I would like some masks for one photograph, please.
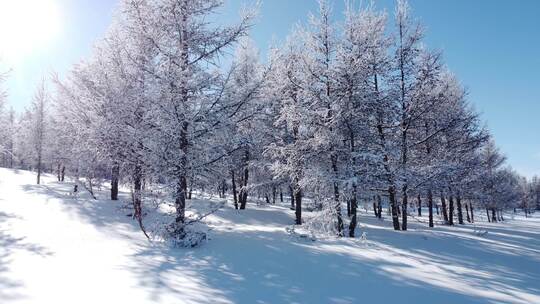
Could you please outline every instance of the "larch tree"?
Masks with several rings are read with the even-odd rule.
[[[262,154],[261,148],[265,146],[260,137],[261,131],[257,122],[263,117],[262,88],[267,74],[259,62],[259,53],[250,39],[243,39],[238,46],[233,61],[226,90],[224,107],[231,109],[229,116],[222,124],[224,144],[224,149],[221,153],[227,154],[230,162],[230,171],[233,194],[236,209],[245,209],[248,201],[250,179],[254,181],[256,165]]]
[[[354,237],[357,224],[357,212],[360,190],[369,193],[376,193],[377,181],[374,177],[377,173],[376,165],[379,159],[373,151],[372,143],[377,140],[372,128],[373,122],[371,113],[376,112],[378,104],[373,101],[374,93],[373,81],[379,71],[375,67],[384,65],[386,48],[389,44],[385,36],[386,15],[375,11],[373,5],[357,8],[350,2],[345,11],[345,20],[343,26],[343,36],[337,47],[336,56],[336,64],[334,70],[334,79],[336,86],[336,101],[334,110],[337,121],[337,127],[344,145],[338,150],[342,165],[342,172],[340,176],[347,204],[347,213],[350,218],[348,233],[349,237]]]
[[[305,173],[305,167],[308,162],[309,152],[304,144],[309,135],[309,130],[305,120],[307,105],[305,94],[302,85],[304,76],[301,65],[301,59],[303,48],[298,31],[290,36],[285,47],[274,56],[272,63],[274,68],[269,80],[269,85],[271,93],[271,100],[274,109],[273,124],[275,130],[279,130],[275,135],[275,140],[266,147],[265,155],[272,160],[272,170],[276,178],[290,181],[291,198],[294,202],[295,218],[296,225],[302,225],[302,201],[306,186],[302,183]]]
[[[158,142],[152,144],[152,153],[155,158],[155,163],[174,190],[176,216],[170,232],[175,238],[182,239],[185,235],[186,205],[188,180],[192,171],[210,164],[213,160],[198,157],[200,151],[209,149],[206,141],[223,122],[223,115],[231,114],[232,109],[222,107],[221,93],[225,84],[221,76],[210,68],[224,51],[244,36],[251,25],[253,12],[247,12],[238,24],[233,26],[220,26],[208,23],[206,18],[215,12],[221,5],[221,1],[215,0],[206,1],[200,0],[160,0],[158,1],[124,1],[122,12],[133,20],[140,35],[150,42],[156,51],[156,55],[153,60],[157,67],[154,71],[147,71],[154,79],[158,88],[158,100],[149,118],[155,120],[154,137]]]
[[[45,80],[42,80],[36,91],[32,101],[31,108],[32,123],[31,130],[32,145],[35,153],[35,164],[37,172],[37,184],[41,184],[41,176],[44,164],[44,151],[46,143],[46,137],[47,127],[46,123],[47,119],[47,110],[46,108],[49,101],[49,95],[46,89]]]
[[[341,183],[340,152],[342,148],[340,132],[338,124],[341,113],[337,111],[339,100],[335,76],[337,43],[336,30],[331,18],[331,8],[328,1],[322,0],[319,3],[319,14],[310,16],[310,26],[303,33],[305,40],[304,44],[306,49],[305,56],[301,59],[303,63],[302,68],[305,74],[304,79],[303,89],[308,100],[308,113],[304,119],[309,121],[311,134],[308,144],[314,158],[312,163],[317,163],[320,168],[314,168],[315,178],[330,185],[332,196],[332,208],[336,218],[336,229],[339,236],[343,235],[344,225],[341,207],[342,192]],[[307,174],[306,178],[311,177]]]

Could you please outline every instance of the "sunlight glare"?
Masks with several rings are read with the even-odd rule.
[[[60,33],[61,27],[59,6],[56,0],[0,0],[0,57],[8,61],[13,61],[22,59],[48,46]]]

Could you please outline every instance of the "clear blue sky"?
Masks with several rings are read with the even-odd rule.
[[[503,152],[508,156],[509,162],[517,171],[529,177],[540,172],[540,1],[534,0],[505,1],[501,0],[448,0],[444,1],[422,0],[410,0],[414,15],[427,29],[427,46],[431,48],[443,50],[446,63],[470,91],[470,99],[487,123]],[[14,65],[11,79],[8,84],[11,104],[19,110],[28,104],[35,86],[44,71],[54,70],[63,73],[81,58],[89,54],[94,41],[102,35],[109,23],[116,0],[49,0],[59,3],[63,25],[63,31],[53,45],[36,52]],[[316,10],[316,0],[263,0],[260,19],[252,32],[253,37],[263,52],[273,38],[282,41],[294,23],[305,20],[308,12]],[[225,0],[223,19],[232,21],[242,4],[256,2],[252,0]],[[393,13],[394,0],[379,0],[375,2],[378,7]],[[343,11],[343,0],[334,0],[334,10],[337,15]]]

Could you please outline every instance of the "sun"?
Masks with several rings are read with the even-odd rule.
[[[32,54],[41,50],[51,44],[60,33],[61,27],[60,9],[57,0],[0,0],[0,58],[9,61],[24,59]]]

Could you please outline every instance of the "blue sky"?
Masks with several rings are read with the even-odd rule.
[[[0,62],[3,71],[10,69],[10,76],[6,85],[9,96],[9,101],[16,111],[21,111],[29,104],[36,86],[43,76],[47,76],[53,71],[62,74],[69,70],[72,65],[91,53],[92,45],[105,31],[109,24],[116,1],[112,0],[24,0],[30,4],[34,1],[45,1],[55,4],[56,12],[54,18],[59,20],[59,32],[45,44],[35,45],[25,52],[19,52],[16,45],[11,47],[12,56],[1,53]],[[6,48],[4,37],[0,37],[0,51]],[[36,39],[32,34],[25,39],[31,40]],[[24,16],[15,16],[16,19],[24,19]],[[22,0],[0,0],[1,1],[24,1]],[[38,28],[41,24],[32,24]],[[20,21],[28,24],[27,20]],[[44,22],[49,21],[45,18]]]
[[[488,125],[501,149],[508,157],[509,163],[519,172],[529,177],[540,172],[540,1],[534,0],[507,1],[499,0],[410,0],[414,15],[427,29],[426,43],[429,48],[443,50],[446,63],[468,89],[470,99]],[[53,70],[62,74],[74,63],[90,53],[93,42],[101,36],[108,26],[116,1],[112,0],[47,0],[56,2],[62,22],[62,29],[52,42],[11,63],[12,73],[7,85],[10,93],[10,102],[18,111],[28,104],[35,86],[42,74]],[[283,40],[294,23],[305,20],[308,12],[316,10],[318,4],[313,0],[264,0],[257,24],[251,34],[263,52],[272,39]],[[225,0],[226,4],[223,14],[218,17],[232,21],[243,3],[255,2],[247,0]],[[375,6],[393,13],[394,0],[377,0]],[[343,9],[343,0],[334,0],[334,10],[337,16]]]

